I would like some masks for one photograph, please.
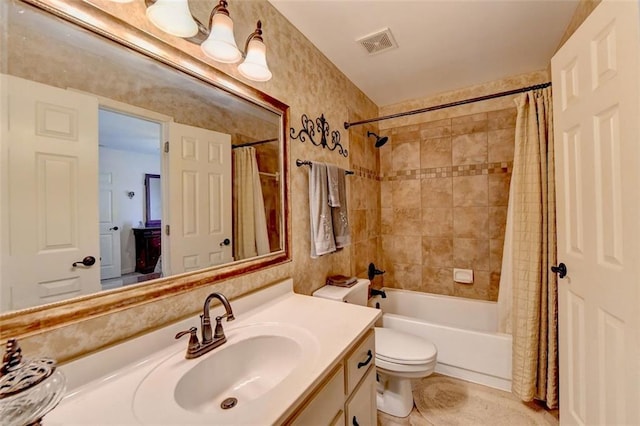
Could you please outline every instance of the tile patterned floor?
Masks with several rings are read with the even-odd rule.
[[[461,380],[435,374],[424,379],[412,382],[416,404],[408,417],[402,418],[394,417],[378,411],[378,426],[447,426],[451,425],[468,426],[477,425],[508,426],[533,425],[558,426],[558,410],[546,410],[539,404],[522,402],[512,394]],[[416,406],[423,407],[421,412]]]

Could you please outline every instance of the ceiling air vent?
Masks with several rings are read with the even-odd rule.
[[[376,54],[385,51],[398,47],[389,28],[385,28],[385,29],[361,38],[356,41],[362,45],[370,55]]]

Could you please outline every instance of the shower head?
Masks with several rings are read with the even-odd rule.
[[[388,141],[388,137],[385,136],[381,137],[378,135],[370,131],[367,134],[368,138],[370,136],[375,136],[376,140],[375,145],[376,148],[378,148],[382,146]]]

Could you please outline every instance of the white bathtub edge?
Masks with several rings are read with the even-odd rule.
[[[468,381],[474,383],[487,386],[504,391],[511,392],[511,380],[501,378],[468,370],[458,367],[445,364],[438,362],[434,372],[444,375]]]

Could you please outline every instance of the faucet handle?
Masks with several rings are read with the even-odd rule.
[[[197,328],[192,326],[189,330],[180,332],[175,335],[175,339],[178,339],[187,334],[190,334],[189,342],[188,343],[187,354],[191,353],[195,351],[199,348],[200,344],[197,335]]]
[[[216,339],[225,338],[225,336],[222,324],[221,325],[221,320],[226,317],[227,317],[226,313],[225,315],[215,317],[216,324],[213,338]]]

